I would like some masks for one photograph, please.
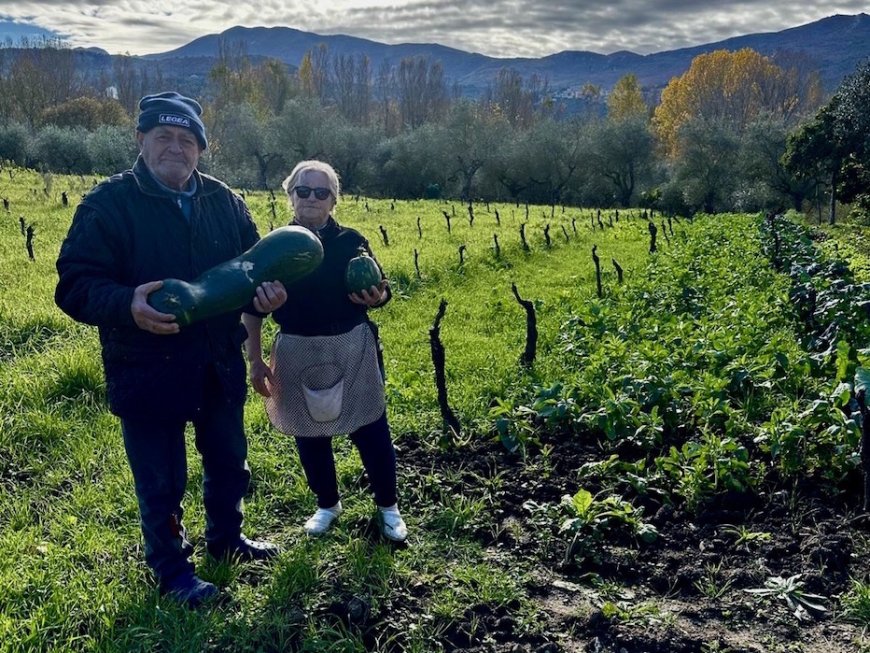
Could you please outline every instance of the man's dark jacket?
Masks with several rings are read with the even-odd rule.
[[[98,326],[110,408],[119,417],[133,419],[192,419],[201,406],[208,376],[215,373],[227,402],[243,403],[246,392],[246,373],[240,346],[246,336],[238,310],[182,328],[179,334],[156,335],[137,328],[130,310],[135,286],[167,278],[191,280],[213,266],[240,255],[259,239],[245,202],[220,181],[194,171],[197,187],[189,221],[180,208],[176,196],[157,185],[140,157],[132,169],[114,176],[94,188],[79,205],[57,261],[59,280],[55,297],[57,305],[73,319]]]

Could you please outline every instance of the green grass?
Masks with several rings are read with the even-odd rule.
[[[312,542],[302,535],[301,523],[314,508],[292,441],[271,429],[260,398],[249,392],[246,415],[253,479],[246,505],[246,533],[282,543],[284,551],[273,564],[231,566],[207,560],[203,552],[202,471],[190,437],[186,520],[200,574],[222,586],[222,600],[211,608],[192,613],[158,597],[144,563],[135,497],[117,420],[107,412],[96,330],[71,321],[53,305],[54,263],[74,210],[60,206],[62,189],[75,201],[93,180],[55,177],[48,197],[43,177],[33,172],[0,173],[0,197],[9,197],[12,209],[0,218],[0,653],[24,651],[429,651],[445,649],[444,634],[478,604],[503,608],[516,616],[523,632],[539,628],[535,604],[525,588],[537,562],[505,558],[483,549],[473,532],[500,527],[493,514],[496,491],[513,480],[497,469],[485,478],[463,469],[404,470],[399,456],[401,502],[411,530],[411,547],[397,550],[370,536],[373,504],[360,485],[361,463],[347,440],[336,439],[338,474],[346,511],[330,536]],[[525,206],[476,204],[473,228],[462,203],[343,199],[336,212],[339,221],[364,232],[391,281],[395,299],[374,314],[384,340],[389,414],[400,450],[405,437],[437,449],[442,432],[429,347],[429,332],[441,298],[449,301],[441,332],[446,353],[449,398],[462,423],[466,442],[496,437],[490,409],[496,401],[544,412],[560,399],[573,423],[540,420],[566,432],[590,430],[607,443],[607,425],[623,420],[615,431],[654,433],[668,414],[639,409],[645,394],[662,390],[699,420],[698,442],[728,452],[727,436],[740,440],[793,427],[819,382],[809,384],[783,300],[786,282],[760,262],[755,219],[741,215],[677,223],[671,244],[659,229],[660,254],[650,257],[648,230],[638,211],[621,211],[619,222],[600,230],[590,210],[530,207],[526,233],[532,251],[523,252],[518,231],[526,219]],[[670,470],[686,468],[686,474],[665,482],[666,473],[649,464],[647,482],[692,493],[709,490],[708,470],[738,474],[715,457],[702,465],[691,450],[672,454]],[[517,364],[525,341],[525,314],[511,293],[511,283],[537,307],[539,335],[537,364],[529,371]],[[247,195],[261,233],[290,219],[286,203],[279,196],[273,219],[268,194]],[[756,383],[770,383],[776,392],[733,392],[728,383],[745,373]],[[35,261],[28,261],[17,216],[36,224]],[[346,616],[350,605],[368,609],[376,629],[361,628]],[[596,298],[592,245],[601,257],[605,298]],[[557,382],[581,390],[572,396],[545,393]],[[625,269],[625,285],[618,286],[611,257]],[[774,350],[785,352],[792,364],[780,370]],[[544,452],[530,462],[549,474]],[[450,234],[441,211],[454,212]],[[551,247],[545,245],[543,228],[551,223]],[[466,263],[459,265],[459,246],[466,245]],[[380,225],[388,231],[390,246],[381,242]],[[541,514],[559,514],[558,506],[544,506]],[[498,234],[501,252],[496,258],[492,234]],[[419,253],[420,279],[414,267],[414,249]]]
[[[0,480],[0,651],[71,650],[77,651],[230,650],[365,650],[364,635],[331,613],[328,606],[354,595],[364,600],[374,615],[385,614],[396,597],[423,583],[420,611],[387,619],[377,641],[404,650],[432,650],[439,633],[474,600],[500,604],[523,596],[521,571],[506,575],[468,537],[468,529],[487,509],[483,495],[455,495],[445,490],[438,472],[428,480],[404,477],[402,489],[414,546],[398,551],[366,538],[372,515],[371,499],[357,487],[362,465],[347,441],[337,441],[338,470],[346,511],[333,534],[319,542],[302,538],[300,523],[314,507],[291,440],[270,429],[260,398],[250,395],[246,419],[251,444],[252,490],[246,504],[246,530],[253,535],[274,538],[286,547],[274,565],[232,567],[207,561],[202,552],[201,466],[192,452],[185,521],[196,543],[200,573],[223,586],[225,599],[214,609],[191,613],[157,597],[142,558],[137,508],[117,421],[107,412],[96,331],[66,318],[53,304],[54,264],[74,210],[60,203],[62,189],[76,199],[91,186],[91,179],[53,177],[50,196],[40,175],[19,170],[11,180],[6,170],[0,178],[0,195],[10,199],[11,211],[0,216],[0,458],[4,461]],[[441,210],[453,211],[448,203],[385,201],[347,199],[339,208],[338,219],[366,233],[393,284],[395,301],[375,314],[385,343],[390,414],[399,442],[403,433],[433,434],[440,430],[427,333],[442,297],[450,303],[442,328],[451,400],[470,437],[488,437],[487,415],[491,399],[529,376],[516,365],[525,339],[525,315],[511,294],[511,282],[539,307],[540,359],[546,361],[560,324],[575,303],[587,301],[595,291],[590,249],[595,242],[605,262],[605,282],[611,289],[616,278],[606,256],[616,256],[630,279],[645,263],[646,236],[640,220],[623,220],[616,228],[602,232],[589,227],[589,213],[574,210],[554,217],[551,249],[543,242],[544,208],[531,206],[527,233],[532,252],[523,252],[518,231],[526,209],[505,205],[480,207],[472,229],[460,204],[448,236]],[[262,233],[273,219],[267,195],[248,196]],[[35,261],[28,260],[17,216],[36,226]],[[290,219],[283,199],[275,206],[279,225]],[[379,224],[389,231],[390,247],[380,242]],[[501,256],[494,256],[492,233],[499,233]],[[416,277],[413,249],[420,252],[421,279]],[[466,245],[466,264],[459,266],[458,246]],[[424,234],[419,239],[415,219],[420,215]],[[502,226],[495,225],[494,209],[500,210]],[[565,241],[560,225],[569,230],[570,242]]]

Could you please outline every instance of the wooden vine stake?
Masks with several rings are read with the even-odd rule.
[[[35,261],[35,258],[33,248],[33,239],[35,234],[34,225],[30,224],[26,229],[26,247],[30,261]]]
[[[602,284],[601,274],[600,259],[597,254],[597,245],[593,245],[592,250],[592,257],[595,267],[596,273],[597,295],[599,299],[603,297],[603,293]]]
[[[473,205],[471,201],[469,201],[468,207],[469,221],[470,227],[474,228],[473,227],[474,219],[474,212]]]
[[[418,215],[417,220],[417,224],[418,238],[422,240],[422,232],[421,223],[421,219]]]
[[[421,275],[418,260],[419,254],[417,249],[415,247],[414,252],[414,265],[417,279],[419,280],[421,279]]]
[[[657,228],[654,222],[651,219],[648,223],[648,228],[650,235],[650,245],[649,252],[654,254],[657,250],[656,242]]]
[[[451,233],[451,216],[444,210],[442,210],[442,213],[446,221],[446,225],[447,227],[448,233]]]
[[[496,207],[495,212],[495,217],[497,225],[500,226],[500,215],[498,210]]]
[[[576,223],[576,218],[572,218],[571,220],[571,224],[573,232],[576,236],[577,232]]]
[[[526,252],[531,251],[526,238],[525,231],[526,223],[522,223],[520,227],[520,236],[522,244],[523,250]]]
[[[617,273],[618,281],[619,285],[623,283],[623,269],[613,257],[611,260],[614,267]]]
[[[440,325],[445,313],[448,304],[446,300],[442,299],[433,324],[429,331],[431,351],[435,373],[435,379],[439,406],[443,420],[456,439],[461,433],[459,421],[448,404],[445,369],[445,353],[443,345],[440,340]]]
[[[525,349],[520,358],[520,364],[525,367],[530,367],[534,362],[536,355],[536,348],[538,333],[536,323],[536,313],[533,302],[527,300],[523,300],[519,294],[516,284],[512,283],[512,291],[517,301],[526,310],[526,319],[527,329]]]
[[[494,246],[495,257],[498,259],[501,255],[499,243],[497,234],[493,234]]]
[[[464,266],[465,260],[465,253],[466,249],[467,249],[465,244],[461,244],[458,249],[459,257],[460,261],[459,262],[460,267]]]
[[[566,243],[570,241],[569,235],[567,230],[564,224],[561,227]]]
[[[548,223],[547,223],[544,228],[544,235],[547,248],[550,248],[551,246],[550,228],[550,224]]]
[[[379,225],[379,229],[381,233],[383,241],[385,246],[389,246],[389,240],[387,231],[383,225]]]

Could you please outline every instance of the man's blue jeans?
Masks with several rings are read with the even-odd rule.
[[[186,537],[182,521],[183,509],[181,504],[186,487],[187,475],[185,439],[185,421],[134,420],[122,419],[121,423],[126,451],[134,479],[145,546],[146,561],[162,584],[194,569],[189,559],[193,549]],[[193,420],[196,447],[203,460],[203,493],[207,521],[205,537],[208,544],[234,543],[240,535],[242,520],[242,500],[249,487],[250,471],[246,461],[247,447],[243,423],[243,405],[232,405],[222,401],[221,392],[215,392],[219,399],[207,403]]]

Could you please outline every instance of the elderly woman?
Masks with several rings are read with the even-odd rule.
[[[362,249],[369,250],[367,241],[360,233],[337,223],[332,214],[340,195],[338,175],[330,165],[319,161],[301,161],[283,183],[295,216],[293,224],[303,226],[318,235],[324,247],[324,260],[318,269],[287,288],[288,301],[271,315],[281,328],[273,348],[269,366],[262,360],[261,318],[247,314],[242,317],[249,334],[246,347],[252,385],[264,397],[272,424],[280,431],[294,435],[307,481],[317,500],[318,509],[304,524],[305,533],[314,536],[327,532],[342,511],[337,482],[331,436],[346,432],[357,448],[371,484],[383,535],[392,541],[405,541],[408,531],[397,506],[396,459],[386,415],[382,361],[376,326],[368,319],[368,309],[383,306],[391,297],[386,279],[358,293],[349,294],[345,286],[345,272],[349,261]]]

